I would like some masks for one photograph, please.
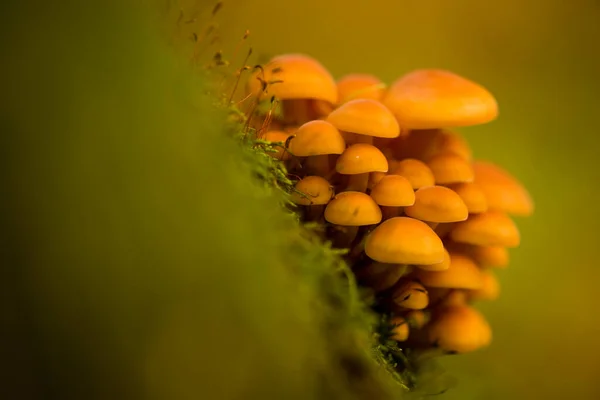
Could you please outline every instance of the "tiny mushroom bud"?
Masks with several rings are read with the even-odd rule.
[[[456,224],[450,233],[450,237],[454,242],[464,243],[482,246],[492,246],[517,247],[520,242],[520,234],[514,222],[505,213],[494,211],[487,212],[473,215],[465,221]]]
[[[485,88],[473,82],[448,71],[436,69],[423,69],[409,73],[400,78],[391,85],[383,101],[392,111],[396,116],[401,126],[410,129],[433,129],[443,127],[455,127],[475,125],[490,122],[498,116],[498,108],[496,100]]]
[[[427,326],[427,333],[430,342],[449,352],[465,353],[470,352],[489,345],[492,339],[492,333],[491,328],[483,316],[476,310],[468,305],[459,306],[445,307],[437,311],[431,322]]]

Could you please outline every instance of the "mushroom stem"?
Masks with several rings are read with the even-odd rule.
[[[367,189],[369,180],[369,173],[358,174],[350,175],[349,181],[345,191],[355,191],[365,193]]]
[[[332,241],[334,247],[339,248],[349,248],[352,243],[356,237],[358,233],[359,227],[357,226],[338,226],[338,229]]]
[[[440,223],[434,229],[434,230],[438,235],[441,239],[447,236],[455,225],[455,223]]]
[[[439,223],[434,222],[424,221],[431,229],[435,231],[436,228],[438,227]]]
[[[304,173],[307,175],[314,175],[318,176],[325,177],[330,173],[329,155],[317,155],[308,157],[304,163]]]
[[[325,205],[312,205],[307,207],[306,212],[306,220],[309,221],[316,221],[320,219],[323,215],[325,207]]]
[[[384,206],[380,206],[380,207],[382,211],[382,220],[386,220],[395,217],[400,216],[402,213],[404,208],[402,207]]]
[[[281,104],[283,113],[283,119],[286,124],[291,125],[301,125],[311,120],[311,116],[312,112],[311,107],[309,100],[305,99],[297,99],[293,100],[283,100]]]

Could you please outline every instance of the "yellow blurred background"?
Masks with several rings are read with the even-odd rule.
[[[350,72],[371,72],[389,83],[411,69],[426,67],[446,68],[479,82],[491,90],[500,102],[500,119],[492,124],[461,130],[471,142],[476,156],[497,162],[520,178],[532,193],[536,203],[535,216],[517,221],[522,233],[522,246],[512,251],[512,265],[499,274],[504,293],[499,301],[481,306],[494,328],[495,339],[492,347],[474,354],[446,358],[443,363],[458,379],[458,387],[441,397],[448,399],[600,399],[600,315],[595,306],[600,273],[597,228],[599,217],[600,142],[595,124],[598,113],[600,58],[600,3],[594,0],[515,0],[493,1],[469,0],[458,1],[396,0],[343,1],[339,0],[226,1],[219,16],[220,44],[227,53],[247,28],[251,32],[248,42],[254,47],[255,62],[278,53],[301,52],[315,56],[337,77]]]

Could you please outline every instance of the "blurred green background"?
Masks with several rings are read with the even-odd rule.
[[[339,0],[227,1],[220,17],[221,46],[227,50],[248,27],[251,32],[249,41],[257,52],[267,56],[280,53],[303,52],[316,57],[337,77],[350,72],[370,72],[389,82],[411,69],[426,67],[446,68],[477,81],[491,90],[500,102],[500,119],[490,124],[461,130],[471,142],[476,156],[498,162],[521,179],[531,192],[536,202],[535,216],[517,221],[522,233],[522,246],[512,252],[512,265],[499,273],[504,293],[499,301],[481,306],[494,328],[495,339],[492,348],[473,354],[445,359],[444,363],[459,379],[459,387],[442,397],[449,399],[552,399],[557,398],[600,399],[600,314],[598,310],[597,289],[600,278],[598,227],[600,211],[596,206],[600,198],[600,140],[597,129],[600,58],[600,2],[593,0],[545,0],[461,1],[395,0],[345,1]]]

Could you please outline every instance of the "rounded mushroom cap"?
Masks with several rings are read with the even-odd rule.
[[[425,308],[429,305],[429,300],[426,288],[421,283],[414,281],[406,281],[401,283],[393,289],[392,297],[395,304],[400,307],[407,309],[420,310]]]
[[[408,179],[415,190],[426,186],[433,186],[435,183],[435,179],[432,171],[425,163],[419,160],[407,158],[400,161],[396,161],[390,162],[389,174],[399,175]]]
[[[420,269],[414,270],[414,276],[427,287],[436,288],[467,289],[479,289],[482,285],[481,271],[472,259],[464,255],[456,253],[450,253],[450,264],[449,268],[443,271],[427,271]]]
[[[444,250],[444,256],[442,261],[441,262],[429,265],[419,265],[418,268],[419,268],[426,271],[442,271],[447,270],[450,266],[450,256],[448,251],[445,247]]]
[[[248,80],[247,93],[260,94],[261,98],[268,98],[272,96],[282,100],[297,99],[310,99],[323,100],[335,104],[338,99],[337,86],[333,78],[326,68],[314,58],[301,54],[287,54],[273,57],[263,68],[264,74],[259,70],[255,71]],[[258,77],[267,82],[277,82],[268,85],[264,93],[262,84]]]
[[[392,334],[391,339],[401,342],[407,340],[409,336],[410,330],[409,325],[405,318],[398,316],[391,318],[390,322],[392,325],[396,325],[392,328]]]
[[[404,177],[397,175],[386,175],[374,186],[370,194],[377,204],[383,206],[400,207],[413,205],[415,202],[415,193],[409,181]]]
[[[482,277],[482,285],[479,289],[467,291],[467,295],[470,301],[475,301],[479,300],[486,301],[491,301],[495,300],[499,297],[500,291],[500,286],[498,281],[495,275],[490,271],[482,271],[481,275]]]
[[[448,187],[457,193],[462,199],[466,205],[470,214],[475,214],[484,212],[488,209],[486,196],[478,185],[474,183],[470,182],[465,182],[449,185]]]
[[[484,213],[472,215],[465,221],[456,224],[456,225],[450,233],[450,237],[454,242],[471,244],[481,246],[492,246],[517,247],[520,243],[520,234],[514,222],[505,213],[494,211],[489,211]]]
[[[467,219],[468,215],[468,211],[467,207],[459,195],[452,190],[442,186],[431,186],[418,189],[415,193],[415,200],[414,205],[405,208],[404,213],[413,218],[419,219],[423,221],[441,223],[463,221]]]
[[[307,156],[325,155],[332,154],[342,154],[345,149],[345,143],[343,138],[339,131],[331,124],[325,121],[320,120],[316,120],[305,123],[298,128],[293,139],[289,142],[289,149],[292,154],[302,157]]]
[[[371,197],[361,192],[348,191],[337,194],[328,204],[325,210],[324,214],[326,221],[336,225],[349,226],[361,226],[377,224],[381,222],[382,214],[379,207]]]
[[[395,155],[398,159],[413,158],[426,162],[436,155],[444,153],[451,153],[456,154],[469,161],[472,159],[472,151],[467,141],[459,134],[455,132],[443,129],[430,129],[428,130],[412,130],[400,137],[395,146]]]
[[[370,99],[380,101],[385,93],[385,85],[380,79],[373,75],[369,74],[352,73],[344,76],[337,81],[338,95],[338,105],[356,99]]]
[[[498,107],[495,98],[483,87],[473,82],[448,71],[436,69],[425,69],[412,72],[400,78],[392,84],[384,98],[384,102],[396,116],[402,128],[417,129],[428,129],[467,126],[486,123],[495,119],[498,114]]]
[[[487,198],[489,209],[501,211],[514,215],[523,216],[528,216],[532,214],[534,210],[534,203],[529,193],[522,184],[506,171],[498,166],[488,162],[480,161],[473,162],[474,180],[479,186]]]
[[[427,164],[430,168],[434,176],[436,184],[445,185],[457,183],[470,182],[474,181],[474,174],[473,169],[470,163],[459,155],[452,153],[442,153],[431,158]]]
[[[261,136],[261,139],[268,141],[272,143],[285,143],[291,134],[283,131],[273,130],[274,131],[269,131],[265,133]],[[289,154],[283,145],[276,148],[278,152],[274,153],[270,153],[271,156],[277,159],[286,161],[285,160],[289,159]]]
[[[423,222],[415,219],[404,217],[395,217],[385,221],[372,231],[368,236],[365,243],[365,252],[370,258],[379,262],[420,265],[429,265],[441,262],[444,257],[444,248],[441,240],[429,226]]]
[[[338,159],[336,165],[336,171],[341,174],[351,175],[374,172],[388,172],[388,164],[387,160],[381,151],[373,145],[362,143],[358,143],[350,146],[344,151]]]
[[[428,339],[444,350],[452,352],[463,353],[473,351],[486,346],[492,341],[492,333],[491,328],[481,313],[471,307],[465,305],[459,306],[446,307],[438,311],[431,322],[427,326]]]
[[[390,138],[398,137],[400,133],[400,129],[394,115],[381,103],[375,100],[367,99],[355,99],[343,104],[328,115],[327,120],[340,130],[368,136]]]
[[[333,188],[327,180],[318,176],[306,176],[295,185],[296,190],[306,195],[307,196],[303,196],[299,193],[293,193],[291,199],[294,203],[305,206],[316,205],[324,205],[329,203],[334,194]]]
[[[463,243],[458,243],[450,241],[446,244],[452,251],[462,253],[472,258],[476,263],[482,267],[506,268],[509,263],[509,252],[505,247],[499,246],[480,246]]]

